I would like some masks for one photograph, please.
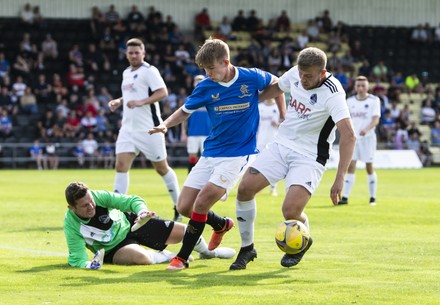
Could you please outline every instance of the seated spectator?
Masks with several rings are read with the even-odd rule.
[[[402,150],[406,148],[406,144],[409,136],[407,131],[402,125],[400,122],[396,122],[396,129],[397,129],[394,136],[394,149],[398,150]]]
[[[391,78],[391,85],[392,85],[398,88],[402,89],[404,87],[405,81],[403,77],[401,72],[397,70]]]
[[[114,166],[114,150],[110,142],[106,141],[105,141],[101,147],[99,149],[99,158],[102,162],[104,170],[105,169],[112,169]]]
[[[3,108],[3,109],[0,110],[0,137],[5,138],[6,138],[12,135],[12,133],[13,127],[11,118],[10,118],[7,110]]]
[[[415,42],[422,43],[427,43],[428,41],[428,34],[426,30],[423,26],[422,24],[418,24],[417,27],[412,30],[411,36],[411,40]]]
[[[54,97],[53,95],[52,86],[46,81],[46,77],[43,73],[38,75],[38,80],[36,85],[35,86],[35,93],[37,98],[37,102],[41,104],[48,104],[52,102],[53,102]]]
[[[372,72],[373,80],[377,82],[388,82],[388,68],[385,64],[383,60],[381,60],[373,67]]]
[[[392,100],[391,103],[390,110],[391,116],[396,122],[400,120],[401,115],[401,111],[399,107],[398,102],[396,100]]]
[[[431,164],[432,160],[432,155],[429,151],[426,146],[426,144],[421,142],[417,133],[412,133],[409,137],[406,144],[407,148],[415,151],[423,165],[425,166],[429,166]]]
[[[72,109],[69,113],[69,115],[66,120],[66,123],[64,127],[65,136],[69,138],[74,138],[79,135],[79,133],[81,129],[81,120],[78,116],[76,111]]]
[[[306,32],[309,38],[309,41],[314,42],[318,41],[319,39],[320,30],[318,25],[316,21],[313,19],[309,19],[307,23]]]
[[[95,73],[99,72],[101,67],[102,67],[104,61],[103,54],[99,51],[94,43],[89,43],[88,46],[88,50],[85,54],[84,56],[84,60],[86,71],[92,72]]]
[[[119,14],[116,10],[114,5],[112,3],[109,7],[108,11],[106,11],[104,15],[105,19],[105,23],[110,27],[117,23],[120,19],[120,15]]]
[[[85,160],[85,156],[84,149],[82,143],[82,141],[78,141],[75,147],[72,152],[72,153],[77,159],[77,161],[79,168],[83,168],[84,166]]]
[[[23,24],[27,26],[29,26],[33,25],[34,19],[34,14],[31,5],[28,3],[26,3],[23,8],[20,12],[20,19]]]
[[[225,40],[234,39],[236,38],[232,36],[232,26],[230,22],[229,21],[228,17],[224,16],[223,16],[222,20],[218,27],[218,31],[227,39]]]
[[[99,46],[102,51],[103,49],[103,52],[112,51],[116,50],[116,43],[112,32],[111,27],[107,26],[108,27],[105,27],[104,31],[100,38],[99,42]]]
[[[207,8],[204,8],[195,16],[194,21],[194,38],[197,40],[201,40],[205,39],[204,35],[204,31],[212,29],[210,16]]]
[[[30,77],[31,67],[24,57],[19,54],[18,54],[12,66],[13,67],[13,71],[16,75],[20,75],[24,78],[29,79]]]
[[[137,5],[133,5],[132,4],[131,9],[126,18],[126,22],[129,30],[133,33],[142,33],[145,29],[145,22],[144,24],[145,19],[143,15],[139,10]]]
[[[37,123],[37,127],[39,131],[41,138],[46,139],[51,138],[53,135],[53,127],[55,124],[55,117],[53,111],[54,110],[48,109],[43,116]]]
[[[32,89],[31,87],[27,87],[25,90],[25,94],[24,95],[20,97],[20,106],[23,113],[31,114],[35,114],[38,113],[37,99],[35,95],[33,94]]]
[[[289,32],[291,29],[290,19],[287,14],[287,12],[286,10],[282,10],[280,16],[277,17],[275,24],[275,29],[280,32]]]
[[[61,79],[60,75],[58,73],[54,73],[52,76],[52,82],[51,87],[55,95],[60,95],[64,97],[65,96],[68,94],[68,90],[65,86]]]
[[[440,22],[436,28],[435,26],[434,33],[434,41],[440,41]]]
[[[84,140],[82,140],[82,144],[84,151],[85,158],[89,161],[89,164],[90,168],[95,168],[95,163],[98,157],[98,143],[95,139],[93,133],[89,132]]]
[[[92,32],[94,35],[94,37],[97,37],[103,30],[105,26],[105,16],[97,6],[93,6],[92,8],[92,12],[90,21],[90,25]]]
[[[391,117],[391,113],[389,109],[386,109],[382,118],[381,116],[380,132],[381,130],[381,137],[384,142],[391,143],[392,137],[394,133],[396,126],[396,121]]]
[[[335,31],[330,31],[329,36],[327,40],[328,48],[328,52],[335,53],[339,52],[341,49],[341,43],[342,43],[341,39],[337,34]]]
[[[69,70],[67,74],[67,81],[68,85],[72,87],[73,86],[83,87],[84,85],[85,80],[85,76],[81,67],[78,67],[73,64],[70,64],[69,66]]]
[[[435,145],[440,146],[440,120],[436,120],[433,127],[431,129],[431,141],[433,145]]]
[[[362,44],[360,40],[355,40],[351,46],[350,45],[350,50],[351,54],[354,59],[355,62],[362,62],[365,58],[366,60],[368,53],[367,55],[366,49]]]
[[[260,22],[260,20],[257,16],[257,14],[255,10],[253,9],[249,11],[249,15],[246,19],[246,25],[247,31],[251,32],[252,33],[256,31],[257,30],[257,26]]]
[[[48,168],[53,170],[57,170],[59,166],[59,156],[56,152],[56,146],[50,141],[49,140],[46,144],[45,151],[46,149],[46,156],[48,164]]]
[[[94,130],[94,129],[96,126],[97,122],[96,117],[94,117],[92,112],[91,111],[87,111],[85,116],[83,118],[82,116],[81,123],[82,129],[86,132]]]
[[[19,75],[18,77],[17,75],[16,81],[13,83],[12,88],[12,95],[16,97],[18,101],[22,96],[24,96],[26,88],[28,87],[26,83],[24,82],[23,77]]]
[[[352,84],[351,78],[349,76],[344,70],[341,64],[338,66],[337,66],[334,73],[334,77],[338,79],[340,82],[345,91],[349,91],[349,88],[351,88]]]
[[[43,148],[40,144],[39,140],[37,139],[38,140],[34,140],[33,144],[30,148],[29,151],[31,159],[35,161],[38,169],[39,170],[47,169],[47,161],[43,153]]]
[[[239,10],[237,13],[237,14],[233,19],[232,26],[232,30],[235,31],[245,31],[247,30],[246,23],[246,19],[244,15],[244,11],[243,10]]]
[[[33,10],[33,22],[36,27],[40,27],[40,29],[43,25],[44,19],[42,14],[41,13],[40,8],[37,4],[37,6],[34,6],[32,12]]]
[[[72,49],[69,50],[68,54],[68,58],[71,64],[73,64],[78,67],[82,67],[84,65],[83,58],[83,53],[81,52],[79,44],[74,44],[72,48]]]
[[[12,102],[11,95],[9,91],[7,86],[2,86],[0,92],[0,109],[5,109],[10,113],[14,114],[18,113],[18,109],[17,105]]]
[[[55,121],[54,125],[52,129],[54,139],[55,138],[60,139],[65,137],[64,130],[65,125],[67,120],[64,112],[62,109],[57,109],[56,112]]]
[[[9,76],[10,72],[10,63],[5,57],[5,56],[4,52],[0,52],[0,79],[2,79],[7,76]]]
[[[45,39],[41,44],[41,48],[42,52],[44,58],[55,59],[58,57],[58,48],[57,43],[52,37],[50,33],[46,34]]]
[[[412,73],[405,78],[405,88],[406,88],[408,92],[419,92],[422,90],[422,86],[420,80],[417,75],[416,73]]]
[[[296,42],[296,48],[297,50],[301,50],[305,48],[309,42],[309,37],[306,30],[302,30],[298,36],[297,35]]]
[[[333,28],[333,22],[330,16],[330,14],[329,10],[325,10],[324,9],[323,14],[320,18],[318,17],[319,22],[321,31],[324,33],[329,33]]]
[[[432,125],[436,119],[437,114],[436,113],[436,112],[432,106],[432,100],[433,99],[429,98],[425,100],[424,100],[422,104],[421,115],[421,124]]]
[[[109,92],[107,88],[108,87],[103,86],[100,88],[100,92],[97,96],[100,106],[101,109],[105,109],[108,110],[108,102],[113,99],[113,97]]]

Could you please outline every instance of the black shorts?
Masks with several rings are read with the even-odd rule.
[[[118,250],[123,247],[130,244],[137,244],[146,246],[153,249],[161,251],[165,249],[167,246],[166,242],[174,226],[174,221],[170,220],[166,220],[161,218],[156,217],[151,219],[143,226],[134,232],[129,231],[125,239],[122,241],[115,247],[104,255],[104,262],[111,264],[113,260],[113,257]],[[132,226],[137,215],[133,213],[124,213]]]

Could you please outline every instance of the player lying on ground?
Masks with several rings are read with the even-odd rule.
[[[180,223],[156,217],[154,212],[148,211],[145,201],[141,197],[103,191],[90,190],[83,182],[73,182],[68,185],[65,191],[68,208],[64,220],[64,229],[69,253],[68,262],[70,266],[92,269],[100,269],[103,262],[124,265],[147,265],[168,262],[175,254],[165,250],[168,245],[182,242],[186,226]],[[219,258],[232,258],[235,254],[235,250],[228,248],[218,248],[212,251],[208,250],[205,240],[201,236],[194,250],[199,253],[200,259]],[[94,259],[89,261],[86,248],[95,253]],[[158,251],[149,250],[143,247],[144,245]]]

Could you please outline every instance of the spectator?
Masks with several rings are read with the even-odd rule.
[[[116,10],[114,5],[112,3],[109,7],[108,11],[104,13],[105,20],[105,24],[106,22],[107,26],[112,26],[117,23],[120,19],[120,15],[119,14]]]
[[[381,60],[373,67],[372,72],[372,74],[374,81],[379,82],[388,82],[388,68],[385,64],[383,60]]]
[[[384,116],[381,120],[381,127],[380,125],[382,140],[388,143],[388,144],[392,142],[392,137],[394,133],[396,126],[396,121],[391,117],[391,113],[389,109],[385,109]]]
[[[9,117],[8,112],[7,110],[3,108],[3,109],[0,110],[0,137],[5,138],[6,138],[12,135],[12,131],[13,127],[11,118]]]
[[[10,71],[10,63],[5,57],[5,56],[4,52],[0,52],[0,79],[2,79],[7,76],[9,75]]]
[[[84,166],[85,160],[85,156],[84,149],[82,143],[82,141],[78,141],[75,147],[72,151],[72,154],[76,157],[79,168],[83,168]]]
[[[38,113],[37,99],[35,95],[33,94],[32,89],[31,87],[27,87],[23,96],[20,97],[20,104],[21,110],[25,113],[30,114],[34,114]]]
[[[77,43],[73,45],[72,49],[69,50],[68,54],[68,58],[71,64],[73,64],[78,67],[82,67],[84,64],[83,59],[83,55],[78,44]]]
[[[59,166],[59,156],[56,152],[56,146],[50,141],[49,140],[46,144],[46,156],[48,164],[48,168],[53,170],[57,170]]]
[[[103,52],[110,52],[116,50],[116,45],[115,40],[113,36],[112,31],[110,26],[106,26],[108,27],[105,27],[104,31],[100,38],[99,42],[99,46],[102,51],[103,49]]]
[[[350,48],[351,54],[355,61],[356,62],[361,62],[365,59],[367,58],[366,49],[362,44],[360,40],[355,40],[353,44]]]
[[[438,42],[439,40],[440,42],[440,22],[437,27],[434,30],[434,40]]]
[[[5,109],[9,112],[13,114],[18,112],[18,109],[16,105],[12,102],[11,95],[9,91],[7,86],[2,86],[0,92],[0,109]]]
[[[327,40],[328,47],[328,51],[332,53],[336,53],[340,51],[341,49],[341,43],[342,43],[341,39],[337,34],[335,31],[330,31],[329,36]]]
[[[12,67],[13,67],[13,72],[17,75],[21,75],[22,77],[27,79],[30,78],[31,67],[22,55],[18,54],[17,55]]]
[[[67,120],[66,121],[66,117],[64,114],[63,110],[59,109],[57,109],[56,112],[55,121],[54,125],[52,129],[53,135],[54,138],[61,139],[65,137],[64,130],[65,125]]]
[[[54,73],[52,76],[52,82],[51,87],[55,95],[60,95],[64,97],[68,94],[68,90],[62,81],[60,76],[58,73]]]
[[[196,14],[194,21],[194,37],[195,39],[200,41],[206,38],[204,36],[204,31],[212,29],[210,16],[207,8],[203,8],[198,14]]]
[[[287,14],[287,12],[286,10],[282,10],[281,13],[281,15],[277,17],[275,27],[276,30],[280,32],[289,32],[291,29],[290,19]]]
[[[411,39],[413,42],[422,43],[427,43],[428,41],[428,34],[426,30],[423,26],[422,24],[418,24],[416,28],[413,29],[411,35]]]
[[[232,37],[232,26],[230,22],[229,21],[228,17],[224,16],[223,17],[221,22],[219,25],[218,29],[220,34],[221,34],[227,39],[225,40],[231,39],[235,39],[235,37]]]
[[[86,131],[86,132],[93,131],[95,128],[97,124],[97,120],[96,119],[91,111],[87,111],[85,116],[83,118],[82,116],[81,123],[82,129]]]
[[[102,108],[108,110],[108,102],[113,99],[112,95],[109,92],[107,88],[108,87],[103,86],[100,88],[100,92],[97,96],[98,102],[99,100],[100,108]]]
[[[417,75],[416,73],[412,73],[406,77],[405,80],[405,86],[408,92],[418,92],[420,91],[422,86],[420,80]]]
[[[74,64],[70,64],[69,66],[69,70],[67,74],[67,82],[69,86],[77,86],[82,88],[84,85],[85,80],[85,76],[83,72],[83,68],[82,67],[78,67]]]
[[[95,168],[95,163],[98,157],[98,143],[95,139],[93,133],[89,132],[84,140],[82,140],[82,146],[84,150],[85,159],[89,161],[89,167],[91,168]]]
[[[424,144],[420,141],[418,133],[412,133],[409,137],[408,141],[407,142],[407,148],[415,151],[423,165],[426,166],[430,166],[432,161],[432,155]]]
[[[146,28],[145,29],[145,25],[144,21],[145,21],[143,14],[139,11],[137,5],[132,5],[131,9],[129,13],[126,18],[126,22],[130,31],[135,34],[138,34],[144,32]]]
[[[48,109],[43,116],[38,122],[37,125],[40,135],[43,139],[47,139],[52,137],[53,135],[53,127],[55,124],[55,119],[53,111],[54,110]]]
[[[410,124],[409,128],[406,130],[408,130],[408,134],[410,138],[413,133],[417,133],[420,138],[421,134],[421,133],[419,129],[416,124],[416,122],[412,121]]]
[[[244,15],[244,11],[243,10],[239,10],[233,20],[232,25],[232,30],[235,31],[245,31],[247,30],[246,23],[246,19]]]
[[[47,169],[47,161],[43,153],[43,148],[40,144],[39,140],[38,139],[34,140],[33,144],[30,148],[29,151],[31,159],[35,161],[38,169],[39,170]]]
[[[102,162],[103,164],[103,168],[108,169],[112,169],[114,165],[114,150],[109,141],[105,141],[99,150],[99,158]]]
[[[19,75],[18,77],[17,75],[16,81],[13,83],[12,88],[12,93],[18,100],[23,96],[24,96],[26,88],[28,87],[26,83],[24,82],[23,77]]]
[[[249,11],[249,15],[246,19],[246,27],[249,32],[251,32],[251,34],[257,30],[257,26],[260,22],[259,18],[258,18],[255,10],[253,9]]]
[[[41,13],[40,8],[38,5],[36,6],[34,6],[32,10],[33,14],[33,22],[35,26],[41,28],[43,25],[44,19]]]
[[[45,39],[41,44],[41,48],[42,52],[44,58],[55,59],[58,57],[58,48],[57,43],[52,37],[50,33],[46,34]]]
[[[433,127],[432,126],[431,133],[431,141],[433,145],[440,146],[440,120],[436,120]]]
[[[421,115],[421,124],[423,124],[432,125],[436,119],[436,112],[432,106],[432,99],[430,98],[425,99],[422,104]]]
[[[309,42],[309,37],[306,30],[302,30],[298,36],[297,35],[296,42],[296,47],[299,51],[300,50],[306,47]]]
[[[319,27],[317,23],[314,19],[309,19],[307,23],[306,32],[311,42],[315,42],[319,40]]]
[[[398,150],[402,150],[405,149],[407,141],[409,137],[408,135],[408,131],[404,128],[400,122],[396,122],[396,131],[394,137],[394,149]]]
[[[26,26],[30,26],[33,25],[34,19],[34,13],[33,13],[31,5],[28,3],[26,3],[23,8],[20,12],[20,19],[22,23]]]
[[[331,19],[329,10],[324,10],[323,13],[322,17],[320,18],[319,19],[321,31],[325,33],[329,33],[333,28],[333,24],[332,19]]]
[[[92,9],[92,13],[90,21],[90,25],[92,32],[96,38],[101,32],[102,32],[105,26],[105,16],[97,6],[93,6]]]

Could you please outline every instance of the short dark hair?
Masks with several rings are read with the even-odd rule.
[[[71,182],[67,187],[65,191],[66,202],[67,201],[69,205],[74,206],[76,206],[77,200],[84,197],[89,189],[87,185],[81,182]]]

